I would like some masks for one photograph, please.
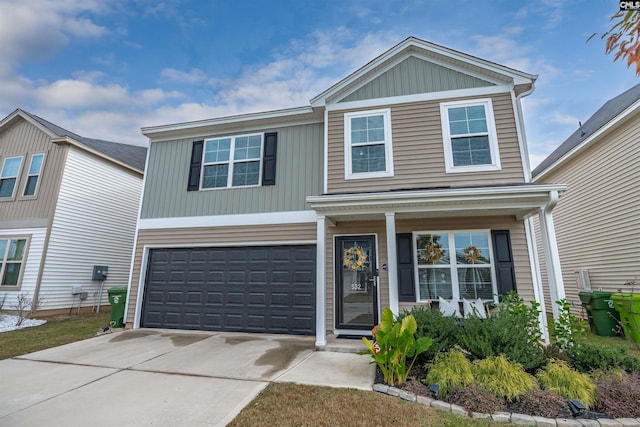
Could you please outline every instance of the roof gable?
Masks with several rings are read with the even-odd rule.
[[[21,119],[25,120],[47,133],[53,140],[60,139],[69,139],[75,142],[79,147],[95,153],[109,160],[123,165],[129,168],[143,172],[145,166],[147,149],[144,147],[90,138],[86,138],[69,131],[35,115],[20,109],[16,110],[0,122],[0,129],[10,125]]]
[[[409,37],[329,88],[311,100],[311,106],[316,107],[337,102],[346,98],[382,75],[411,56],[417,57],[445,68],[494,84],[512,85],[517,95],[531,90],[537,76],[529,74],[476,57],[413,37]]]
[[[598,136],[601,132],[634,111],[640,108],[640,83],[619,95],[609,100],[599,109],[579,128],[575,131],[559,146],[533,170],[532,175],[534,179],[539,178],[556,166],[559,162],[563,161],[571,155],[584,144],[588,143]]]
[[[411,54],[373,79],[339,100],[341,102],[357,101],[368,99],[436,92],[491,86],[497,85],[496,83],[439,64]]]

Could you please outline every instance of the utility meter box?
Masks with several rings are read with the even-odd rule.
[[[96,264],[93,268],[93,273],[92,280],[94,280],[101,281],[106,280],[108,271],[108,266],[97,266]]]

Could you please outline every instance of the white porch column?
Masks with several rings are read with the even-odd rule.
[[[553,219],[551,211],[557,203],[558,197],[557,191],[551,191],[551,200],[547,206],[539,211],[539,218],[542,242],[543,243],[548,282],[552,304],[553,317],[557,320],[559,315],[558,307],[556,301],[565,298],[565,293],[562,276],[559,256],[555,231]]]
[[[399,314],[399,305],[398,288],[397,257],[396,233],[395,220],[395,213],[391,212],[387,212],[385,215],[386,221],[387,255],[387,267],[389,290],[389,306],[394,315]]]
[[[546,344],[550,343],[546,311],[546,307],[540,272],[538,257],[536,245],[535,230],[533,223],[533,219],[530,217],[524,220],[525,231],[527,242],[527,246],[530,264],[535,301],[540,304],[539,309],[540,309],[539,322],[539,327],[543,338]]]
[[[325,323],[326,311],[326,247],[326,239],[325,235],[326,231],[326,219],[324,215],[317,215],[317,222],[316,251],[316,343],[316,347],[324,347],[326,344],[326,327]]]

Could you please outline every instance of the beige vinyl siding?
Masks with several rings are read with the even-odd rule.
[[[509,230],[510,234],[518,294],[527,301],[535,300],[524,226],[523,222],[509,216],[489,216],[481,217],[418,219],[400,219],[396,221],[396,233],[408,233],[418,231],[491,229],[496,230]],[[389,305],[388,273],[379,268],[383,264],[388,263],[386,227],[385,220],[380,221],[354,222],[343,222],[327,229],[326,254],[326,271],[327,283],[326,298],[327,304],[326,327],[330,333],[335,327],[335,286],[336,280],[334,272],[335,254],[335,235],[356,235],[377,234],[379,280],[380,310]],[[417,304],[402,302],[399,310],[409,309]]]
[[[488,86],[495,85],[489,82],[416,57],[411,56],[351,93],[339,101],[341,102],[355,101],[376,98],[445,91]]]
[[[106,289],[115,286],[127,286],[142,183],[140,174],[132,172],[80,149],[71,147],[60,187],[58,202],[51,229],[39,292],[44,301],[44,309],[70,308],[74,300],[71,293],[72,286],[80,286],[89,293],[89,297],[82,305],[96,305],[99,282],[91,280],[94,265],[106,265],[109,269],[102,296],[102,305],[108,304]]]
[[[574,311],[579,312],[580,302],[578,296],[579,289],[575,277],[575,270],[588,269],[592,289],[616,292],[627,280],[640,279],[640,123],[640,113],[633,117],[591,146],[544,177],[544,182],[567,184],[568,188],[553,211],[555,227],[563,279],[567,299],[576,307]],[[544,287],[548,286],[545,275],[543,275]]]
[[[24,120],[20,120],[0,134],[0,169],[5,158],[19,155],[23,157],[20,174],[18,178],[15,199],[0,202],[0,228],[18,228],[22,226],[31,226],[35,224],[42,226],[48,226],[48,222],[52,218],[57,199],[58,189],[65,163],[67,147],[51,143],[48,135],[37,127]],[[31,155],[45,152],[45,159],[37,191],[36,198],[22,196],[26,184]]]
[[[17,237],[22,238],[26,238],[28,242],[26,249],[26,256],[21,267],[22,271],[22,276],[19,284],[19,288],[15,289],[6,288],[0,289],[0,300],[4,300],[4,309],[12,310],[16,304],[18,295],[25,294],[31,298],[37,286],[38,273],[40,269],[40,265],[44,250],[45,237],[47,232],[47,228],[27,228],[21,229],[0,230],[0,239]]]
[[[151,143],[149,157],[141,218],[155,218],[255,213],[309,210],[305,196],[321,194],[323,183],[323,124],[321,123],[240,132],[232,135],[272,132],[278,132],[276,168],[276,185],[241,188],[215,189],[187,192],[187,183],[193,141],[204,138],[192,138]],[[227,133],[215,136],[226,136],[231,135]]]
[[[127,321],[132,322],[134,318],[136,302],[140,280],[140,272],[144,247],[174,247],[203,246],[238,245],[249,246],[266,242],[276,242],[311,241],[316,242],[316,222],[310,223],[267,225],[257,225],[247,226],[165,229],[154,229],[140,230],[135,251],[131,276],[130,289],[127,311]]]
[[[344,157],[344,114],[348,111],[333,111],[329,113],[328,152],[328,193],[367,191],[378,191],[382,189],[398,189],[452,186],[487,185],[525,182],[516,125],[511,97],[509,93],[491,95],[495,119],[501,165],[502,169],[498,171],[458,173],[445,173],[444,149],[439,101],[429,101],[374,107],[376,108],[391,108],[393,158],[395,176],[383,178],[345,180]]]

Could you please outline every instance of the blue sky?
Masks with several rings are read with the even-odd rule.
[[[140,127],[307,105],[310,99],[389,48],[411,35],[540,76],[533,94],[523,100],[526,127],[532,164],[536,165],[608,99],[640,82],[633,71],[604,54],[604,41],[597,37],[586,43],[589,34],[609,29],[609,18],[619,8],[616,0],[555,1],[471,0],[464,1],[436,0],[364,0],[251,0],[218,1],[78,0],[0,0],[0,111],[5,115],[20,107],[84,136],[143,145],[147,144]]]

